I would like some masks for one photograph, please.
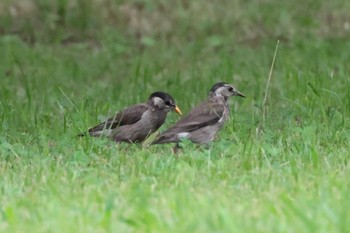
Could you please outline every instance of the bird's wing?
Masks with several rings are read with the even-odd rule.
[[[133,124],[137,122],[141,119],[143,114],[149,109],[149,106],[145,104],[139,104],[137,105],[131,106],[119,112],[113,117],[110,118],[106,121],[94,127],[89,129],[89,132],[92,133],[98,131],[100,131],[106,129],[112,129],[116,128],[120,126]]]
[[[225,110],[225,107],[221,104],[215,103],[205,102],[194,108],[188,115],[177,122],[177,123],[163,133],[174,133],[187,132],[191,132],[200,128],[217,123],[223,115]]]

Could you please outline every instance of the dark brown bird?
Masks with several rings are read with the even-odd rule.
[[[94,137],[101,136],[106,136],[118,142],[124,142],[131,143],[144,141],[148,136],[154,132],[165,122],[168,113],[171,109],[181,115],[182,114],[173,97],[166,93],[162,92],[156,92],[151,94],[147,102],[145,103],[134,105],[126,108],[120,112],[118,112],[115,116],[100,124],[88,130],[89,135]],[[87,133],[82,133],[77,136],[83,136]]]
[[[151,144],[177,143],[177,148],[179,142],[183,139],[188,139],[197,144],[208,144],[213,141],[216,134],[223,126],[229,115],[228,97],[235,96],[246,97],[232,85],[224,82],[218,82],[211,89],[207,100],[196,107],[186,116],[178,121],[177,123],[159,135]]]

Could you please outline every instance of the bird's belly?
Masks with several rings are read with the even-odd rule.
[[[214,125],[216,126],[207,126],[197,130],[190,133],[189,137],[188,137],[192,142],[200,144],[207,144],[213,141],[216,134],[221,128],[219,125]]]
[[[141,142],[146,139],[149,135],[155,131],[153,126],[147,122],[143,122],[142,124],[138,124],[138,123],[132,125],[128,125],[119,127],[115,134],[114,133],[113,137],[116,141],[133,142]]]
[[[142,116],[142,119],[135,123],[136,124],[122,126],[118,128],[116,132],[113,137],[116,141],[133,142],[141,142],[145,140],[148,136],[154,132],[164,123],[166,115],[162,114],[159,116],[158,112],[151,112],[149,111]]]

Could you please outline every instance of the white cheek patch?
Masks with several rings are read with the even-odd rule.
[[[160,106],[164,105],[164,100],[158,97],[155,97],[151,100],[153,100],[154,105]]]
[[[216,96],[222,96],[222,91],[223,93],[226,89],[226,86],[218,88],[215,92]]]
[[[190,134],[187,132],[180,132],[182,133],[178,133],[177,135],[180,139],[184,138],[188,138],[186,137]]]

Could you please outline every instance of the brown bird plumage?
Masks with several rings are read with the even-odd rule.
[[[117,142],[126,142],[131,143],[144,141],[148,136],[154,132],[165,122],[168,113],[171,109],[181,115],[181,111],[177,106],[175,100],[169,94],[162,92],[156,92],[151,94],[147,102],[142,104],[133,105],[119,112],[113,117],[110,118],[106,121],[88,130],[89,135],[94,137],[103,136],[109,137]],[[82,133],[78,136],[83,136],[87,133]]]
[[[152,144],[172,143],[179,143],[181,140],[186,138],[197,144],[208,144],[213,141],[216,134],[223,126],[228,117],[229,113],[228,97],[235,96],[245,97],[244,95],[235,89],[235,87],[227,83],[219,82],[214,85],[211,89],[207,100],[196,107],[186,116],[178,121],[177,123],[159,135]]]

